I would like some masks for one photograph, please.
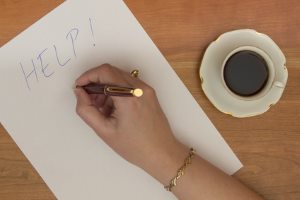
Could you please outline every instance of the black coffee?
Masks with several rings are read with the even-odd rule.
[[[249,97],[258,93],[264,88],[268,80],[269,73],[267,64],[263,57],[255,52],[247,50],[243,50],[232,55],[228,60],[225,65],[224,70],[224,74],[223,74],[225,82],[229,89],[237,95]]]

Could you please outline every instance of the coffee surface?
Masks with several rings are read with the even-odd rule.
[[[225,82],[228,88],[234,93],[240,96],[244,96],[248,97],[259,93],[265,86],[268,80],[269,74],[268,66],[266,62],[262,56],[255,52],[247,50],[243,50],[232,55],[227,61],[225,65],[223,74]]]

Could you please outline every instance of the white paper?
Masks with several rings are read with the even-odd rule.
[[[121,0],[69,0],[64,3],[0,49],[0,121],[54,193],[58,199],[66,200],[99,199],[175,199],[172,195],[164,190],[161,184],[141,170],[121,158],[112,151],[75,113],[75,99],[72,89],[75,79],[81,74],[89,69],[104,63],[110,63],[129,72],[135,68],[139,68],[141,72],[141,78],[156,89],[160,102],[169,120],[176,137],[187,145],[195,148],[200,155],[229,174],[236,172],[241,166],[241,164],[165,59],[126,6]],[[36,71],[32,72],[34,63]]]

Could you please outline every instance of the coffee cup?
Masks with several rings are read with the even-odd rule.
[[[221,35],[214,41],[210,44],[206,50],[202,60],[199,72],[202,88],[204,93],[210,101],[217,109],[226,114],[236,117],[249,117],[261,114],[267,111],[272,106],[278,102],[282,95],[286,85],[288,77],[288,73],[286,65],[286,60],[284,55],[278,46],[269,36],[250,29],[242,29],[228,32]]]
[[[247,100],[253,100],[258,99],[267,94],[270,90],[273,84],[275,75],[274,64],[270,57],[262,50],[256,47],[252,46],[242,46],[235,49],[228,54],[223,62],[221,70],[221,74],[222,82],[227,91],[233,96],[240,99]]]

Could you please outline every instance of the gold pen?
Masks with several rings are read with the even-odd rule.
[[[81,87],[89,94],[102,94],[110,96],[130,97],[141,97],[143,94],[143,90],[138,88],[125,87],[119,86],[103,84],[91,83],[89,84]]]

